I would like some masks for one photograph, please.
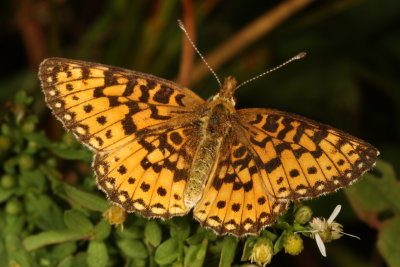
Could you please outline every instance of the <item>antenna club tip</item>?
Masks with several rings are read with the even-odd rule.
[[[182,21],[179,19],[176,21],[178,22],[178,26],[182,29],[184,29],[184,25]]]
[[[298,54],[293,58],[297,60],[298,59],[300,59],[306,56],[308,54],[306,52],[302,52]]]

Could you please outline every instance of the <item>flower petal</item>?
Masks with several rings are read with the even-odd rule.
[[[330,216],[327,221],[328,224],[331,224],[332,223],[339,213],[341,209],[341,205],[337,205]]]
[[[325,245],[324,244],[319,234],[315,234],[315,237],[317,245],[322,255],[325,257],[327,256],[326,253]]]

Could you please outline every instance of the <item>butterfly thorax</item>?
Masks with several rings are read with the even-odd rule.
[[[201,119],[202,123],[201,130],[201,139],[196,152],[195,153],[188,181],[185,188],[184,197],[185,206],[189,209],[195,206],[200,200],[205,187],[214,175],[215,170],[221,148],[225,138],[232,131],[231,116],[235,111],[234,106],[235,102],[233,98],[233,93],[236,86],[236,80],[232,77],[227,77],[219,92],[208,105],[208,109]]]

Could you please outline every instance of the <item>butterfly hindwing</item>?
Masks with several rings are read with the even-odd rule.
[[[182,215],[188,212],[183,203],[183,193],[188,177],[193,158],[193,154],[198,144],[196,136],[198,129],[193,124],[177,126],[164,129],[155,130],[133,140],[124,146],[108,153],[97,153],[93,164],[97,178],[97,182],[102,190],[106,192],[110,200],[122,206],[125,210],[138,212],[146,217],[160,217],[165,219],[177,215]]]
[[[234,134],[230,134],[220,152],[220,156],[214,177],[210,177],[210,181],[204,191],[203,197],[194,209],[194,217],[203,225],[212,229],[219,234],[224,234],[228,233],[238,236],[242,236],[248,234],[256,234],[264,227],[273,223],[278,215],[287,208],[287,202],[277,201],[268,193],[268,190],[262,178],[262,171],[257,166],[256,162],[260,160],[253,155],[245,143],[240,142],[240,138]]]
[[[330,193],[359,179],[363,173],[374,166],[378,152],[372,145],[333,128],[296,115],[269,109],[246,109],[238,111],[239,123],[247,129],[246,134],[252,148],[262,161],[261,166],[265,171],[264,179],[270,184],[269,190],[273,196],[279,199],[288,199],[292,200],[315,197],[325,193]]]

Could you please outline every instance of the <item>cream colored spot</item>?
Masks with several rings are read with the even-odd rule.
[[[335,180],[332,182],[336,185],[339,184],[339,180]]]
[[[246,230],[249,230],[252,226],[252,224],[248,223],[247,223],[242,227]]]
[[[106,181],[105,184],[106,188],[110,190],[112,190],[114,188],[113,184],[108,181]]]
[[[103,165],[99,165],[97,169],[98,172],[102,175],[106,174],[105,173],[105,169]]]
[[[156,207],[152,207],[151,209],[151,213],[152,212],[156,214],[163,214],[165,213],[165,209],[157,207],[156,209]]]
[[[64,119],[69,120],[73,119],[71,118],[73,117],[69,114],[65,114],[64,117]]]
[[[53,80],[51,76],[47,77],[47,82],[52,82]]]
[[[236,226],[233,224],[226,224],[225,227],[226,229],[231,231],[232,230],[236,229]]]
[[[364,165],[362,162],[358,164],[358,168],[360,168],[361,169]]]
[[[273,212],[275,213],[279,213],[280,209],[281,209],[281,205],[277,205],[273,208]]]
[[[346,174],[346,177],[351,178],[352,176],[352,172],[351,174],[350,172]]]
[[[94,147],[99,147],[100,145],[98,140],[96,139],[92,139],[89,141],[90,145],[92,145]]]
[[[125,202],[127,199],[125,195],[120,194],[118,197],[119,201],[121,202]]]
[[[47,71],[51,72],[54,68],[55,67],[49,67],[48,66]]]
[[[321,191],[322,190],[326,187],[325,186],[324,184],[319,184],[321,185],[317,186],[317,190]]]
[[[78,134],[83,135],[87,133],[85,129],[82,127],[76,127],[76,129],[75,129]]]
[[[300,189],[296,191],[298,193],[302,195],[306,194],[307,190],[308,189]]]
[[[289,195],[289,192],[285,191],[286,192],[279,192],[278,195],[280,197],[285,197]]]
[[[144,206],[138,202],[136,202],[133,204],[134,208],[136,208],[137,210],[141,210],[145,209],[145,206]]]
[[[55,90],[51,90],[50,92],[49,90],[49,94],[52,96],[55,96],[56,95],[56,91]]]
[[[57,102],[55,105],[56,108],[59,108],[63,105],[59,102]]]

